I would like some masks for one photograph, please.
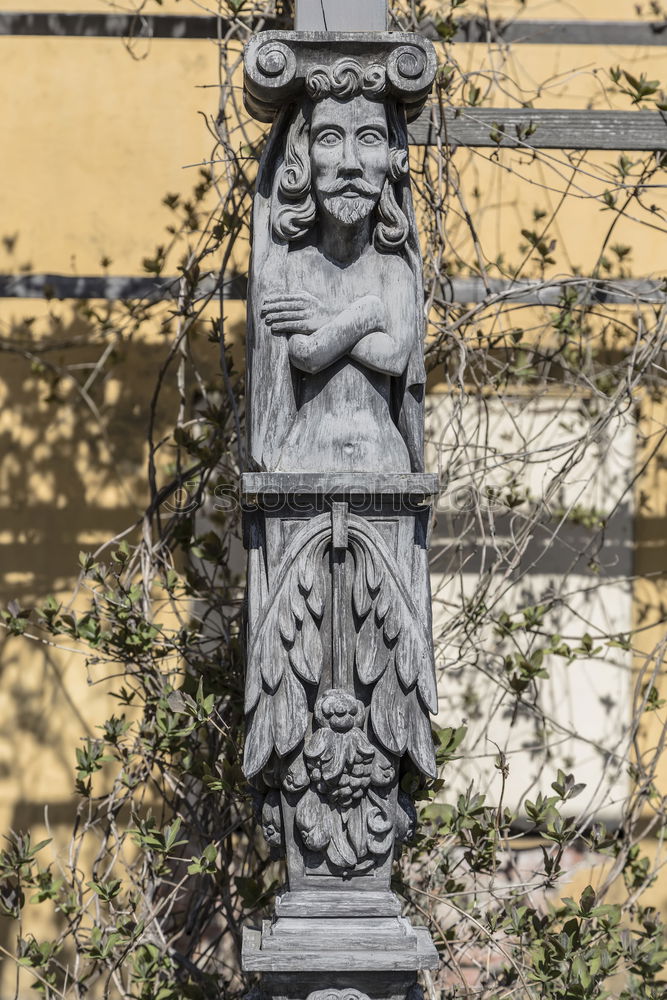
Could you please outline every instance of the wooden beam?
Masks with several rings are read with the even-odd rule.
[[[38,12],[2,11],[0,15],[0,35],[64,36],[79,37],[122,37],[133,36],[170,39],[214,39],[225,35],[235,24],[230,19],[204,15],[143,15],[139,16],[110,13]],[[626,46],[664,46],[667,42],[667,21],[558,20],[550,21],[519,19],[512,21],[490,20],[478,17],[457,20],[453,41],[457,43],[485,43]],[[250,23],[250,31],[274,28],[290,29],[288,18],[254,18]],[[443,40],[434,20],[426,20],[421,27],[423,34],[436,41]],[[238,37],[243,37],[245,33],[241,27]]]
[[[429,105],[409,128],[410,143],[421,145],[435,144],[440,133],[443,142],[451,146],[468,146],[492,148],[505,147],[532,149],[568,149],[658,151],[667,151],[667,112],[644,110],[637,111],[468,108],[446,108],[442,130],[438,106]]]
[[[571,295],[573,304],[588,305],[663,305],[667,303],[667,279],[593,279],[586,277],[572,277],[543,280],[513,280],[500,278],[456,277],[443,280],[441,288],[442,298],[446,301],[461,304],[473,304],[477,303],[538,305],[551,307],[561,305],[565,295]]]
[[[179,295],[179,277],[152,278],[148,276],[72,276],[56,274],[23,274],[19,275],[0,275],[0,298],[65,299],[137,300],[158,301],[174,299]],[[244,275],[230,274],[223,281],[223,298],[228,299],[246,299],[247,280]],[[218,294],[216,275],[209,275],[198,284],[196,299]]]
[[[554,21],[526,19],[506,20],[472,17],[457,21],[457,30],[452,38],[453,42],[523,44],[626,46],[664,46],[667,42],[667,21],[559,20]],[[441,37],[433,20],[422,24],[422,32],[434,41]]]
[[[171,39],[213,39],[226,36],[235,23],[228,19],[213,16],[191,15],[131,15],[112,13],[24,12],[0,12],[0,35],[83,37],[129,37]],[[255,18],[249,23],[250,31],[292,27],[285,18]],[[245,39],[250,34],[240,26],[238,37]]]
[[[513,303],[554,306],[560,304],[566,291],[573,290],[577,302],[613,305],[661,305],[667,303],[667,279],[631,279],[597,280],[584,277],[559,278],[544,281],[491,278],[485,281],[480,277],[456,277],[442,281],[441,294],[445,301],[463,304],[484,303]],[[54,274],[32,274],[30,275],[0,276],[0,298],[136,300],[159,301],[172,300],[178,296],[179,277],[165,277],[158,279],[142,276],[70,276]],[[227,300],[246,299],[247,281],[244,275],[236,274],[227,276],[223,286],[223,297]],[[198,300],[216,293],[216,275],[209,275],[199,283],[196,294]]]

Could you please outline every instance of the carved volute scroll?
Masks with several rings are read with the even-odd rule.
[[[387,77],[386,97],[401,102],[409,122],[419,115],[431,90],[437,66],[435,52],[431,43],[420,35],[400,32],[363,34],[356,32],[304,32],[266,31],[254,37],[246,47],[244,59],[244,100],[250,113],[260,121],[271,122],[290,102],[303,96],[308,76],[315,68],[330,67],[343,58],[353,58],[365,69],[369,66],[380,66],[385,70]]]
[[[436,66],[432,45],[417,35],[394,33],[265,32],[252,39],[245,52],[245,101],[255,118],[273,122],[259,169],[253,217],[247,348],[248,471],[242,481],[248,563],[244,771],[254,790],[259,820],[274,855],[286,858],[287,888],[276,902],[277,921],[244,935],[244,968],[266,973],[269,994],[299,1000],[403,1000],[415,984],[416,971],[438,962],[427,932],[404,921],[390,886],[393,859],[415,830],[415,808],[401,786],[408,771],[434,778],[436,767],[429,717],[437,708],[428,569],[429,497],[436,492],[435,480],[423,472],[424,318],[420,248],[410,189],[406,122],[419,112],[430,90]]]

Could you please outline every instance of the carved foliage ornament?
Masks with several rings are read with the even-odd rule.
[[[284,785],[291,791],[305,791],[296,809],[296,825],[305,846],[310,850],[323,853],[334,866],[348,869],[369,858],[382,857],[392,848],[395,824],[387,800],[382,793],[393,782],[395,770],[391,762],[379,748],[373,746],[362,729],[366,713],[362,702],[344,690],[331,689],[317,701],[315,716],[320,726],[307,740],[304,750],[287,772]]]
[[[437,772],[428,713],[438,710],[433,653],[426,626],[403,582],[400,568],[378,533],[365,519],[351,514],[349,521],[349,547],[354,559],[352,605],[358,626],[355,632],[355,669],[358,680],[372,689],[368,722],[374,735],[386,752],[400,756],[407,752],[421,772],[433,778]],[[300,746],[309,728],[308,689],[320,683],[324,662],[324,653],[320,632],[326,597],[324,552],[331,542],[329,515],[319,515],[303,529],[288,548],[262,620],[256,626],[248,658],[245,709],[250,715],[243,768],[247,777],[254,777],[266,766],[273,751],[282,759]],[[327,737],[319,737],[317,744],[308,743],[314,758]],[[355,745],[355,754],[363,750],[361,744]]]

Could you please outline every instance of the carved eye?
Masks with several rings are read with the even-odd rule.
[[[359,137],[359,142],[365,145],[376,145],[381,143],[384,141],[384,137],[382,133],[376,130],[367,129]]]
[[[327,146],[332,146],[336,144],[340,141],[340,137],[338,133],[332,130],[320,132],[317,138],[317,143]]]

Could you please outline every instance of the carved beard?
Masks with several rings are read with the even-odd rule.
[[[348,196],[326,194],[322,200],[326,210],[336,220],[346,225],[352,225],[368,217],[374,209],[378,199],[362,195],[356,195],[353,199]]]

